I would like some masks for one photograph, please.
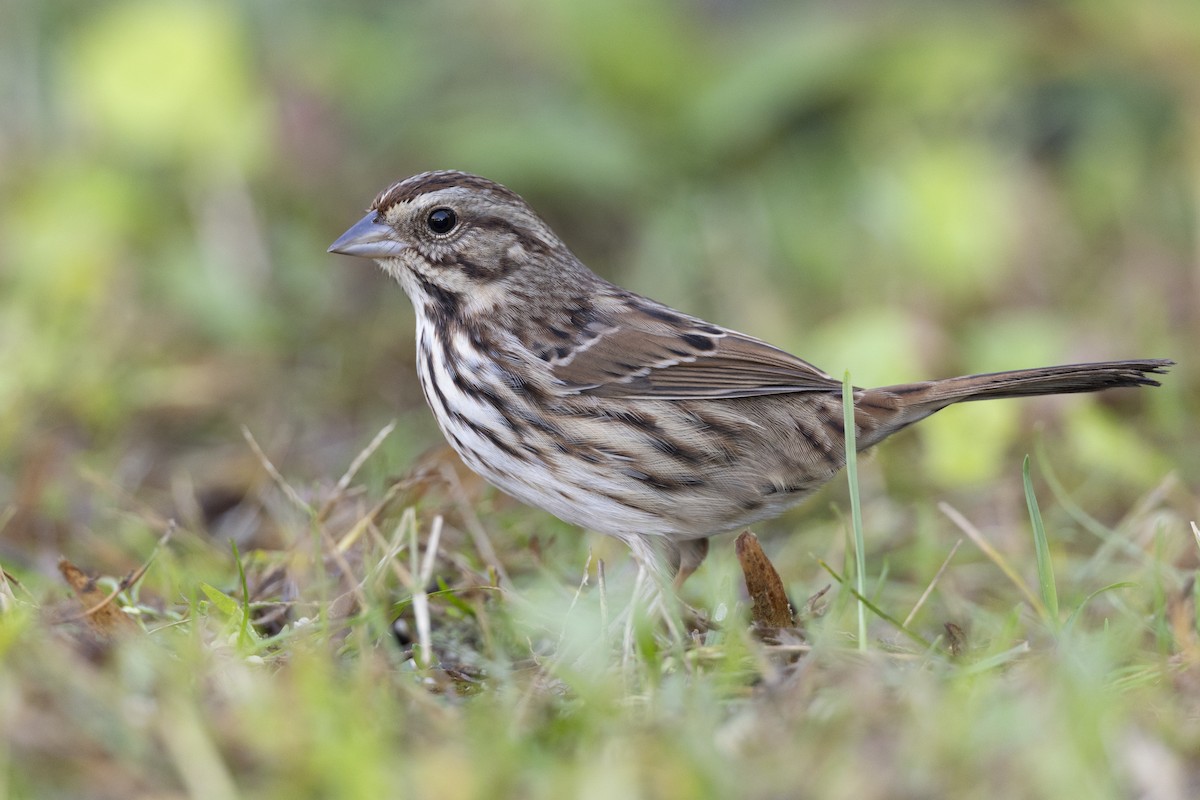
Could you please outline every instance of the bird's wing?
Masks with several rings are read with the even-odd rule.
[[[564,391],[575,394],[636,399],[680,400],[698,398],[732,398],[803,392],[827,392],[839,390],[843,384],[809,363],[761,340],[690,317],[648,300],[637,297],[637,301],[596,322],[569,348],[562,348],[550,363],[551,371]]]

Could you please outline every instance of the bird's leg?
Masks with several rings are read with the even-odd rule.
[[[678,594],[683,584],[699,567],[707,556],[709,549],[709,541],[705,538],[679,541],[673,544],[673,564],[674,572],[673,589]]]

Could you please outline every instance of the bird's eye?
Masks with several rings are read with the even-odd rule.
[[[429,213],[427,220],[428,227],[434,234],[445,234],[450,232],[455,226],[458,220],[455,212],[447,208],[438,208]]]

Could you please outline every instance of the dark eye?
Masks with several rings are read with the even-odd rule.
[[[429,213],[427,224],[430,230],[436,234],[445,234],[451,231],[456,225],[458,220],[455,212],[447,208],[438,208]]]

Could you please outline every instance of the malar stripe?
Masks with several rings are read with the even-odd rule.
[[[414,273],[422,291],[434,303],[434,310],[439,313],[434,314],[435,322],[440,322],[444,325],[445,320],[458,317],[462,304],[462,297],[454,292],[438,286],[422,276],[418,273]]]
[[[457,270],[469,278],[478,280],[489,276],[491,271],[457,251],[452,251],[436,257],[430,255],[426,257],[431,265],[444,269],[452,269]]]

